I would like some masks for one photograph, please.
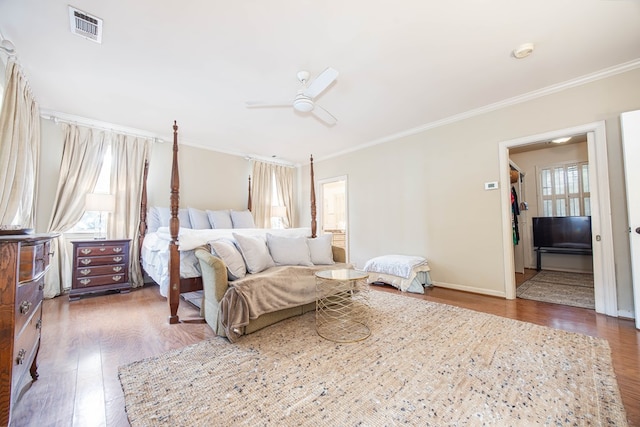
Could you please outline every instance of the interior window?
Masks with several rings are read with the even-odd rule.
[[[539,190],[541,201],[540,205],[541,209],[540,215],[548,217],[555,216],[591,216],[588,162],[577,162],[541,167],[539,174],[539,181],[540,185]]]

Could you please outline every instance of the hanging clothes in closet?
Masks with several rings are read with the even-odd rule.
[[[518,244],[520,239],[518,223],[518,217],[520,212],[517,193],[515,187],[512,186],[511,191],[511,196],[512,218],[513,240],[514,245]]]

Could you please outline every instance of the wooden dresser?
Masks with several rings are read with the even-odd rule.
[[[69,300],[76,300],[85,294],[115,290],[128,293],[131,287],[129,281],[129,250],[130,240],[88,240],[86,241],[73,241],[73,256],[72,287],[69,293]]]
[[[1,330],[0,345],[0,425],[9,425],[11,416],[11,409],[19,397],[28,373],[34,381],[38,378],[36,357],[40,346],[42,319],[42,306],[45,272],[49,268],[51,240],[57,234],[31,234],[16,236],[0,235],[0,326]]]

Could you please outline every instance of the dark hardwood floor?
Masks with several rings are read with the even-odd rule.
[[[150,286],[124,294],[112,294],[89,297],[71,303],[66,296],[44,301],[42,346],[39,355],[39,379],[26,389],[13,414],[13,426],[128,426],[123,395],[117,375],[118,366],[149,357],[212,337],[213,333],[208,325],[188,323],[169,325],[167,301],[159,295],[157,287]],[[630,426],[640,426],[640,331],[636,330],[631,320],[617,319],[598,314],[591,310],[518,299],[510,300],[438,288],[427,289],[425,295],[403,294],[410,297],[445,303],[533,323],[604,338],[610,342],[614,367],[629,421]],[[198,311],[187,303],[181,303],[179,312],[180,318],[197,317]],[[374,286],[375,290],[401,294],[396,288]],[[527,278],[521,276],[519,283]]]

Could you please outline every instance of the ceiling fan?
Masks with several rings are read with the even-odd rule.
[[[325,109],[312,101],[323,92],[336,80],[339,72],[330,67],[326,69],[307,85],[310,75],[309,71],[299,71],[296,76],[303,86],[297,92],[296,96],[292,101],[281,103],[246,102],[247,108],[271,108],[292,107],[297,111],[303,113],[312,113],[319,119],[329,125],[333,125],[337,123],[337,119]]]

